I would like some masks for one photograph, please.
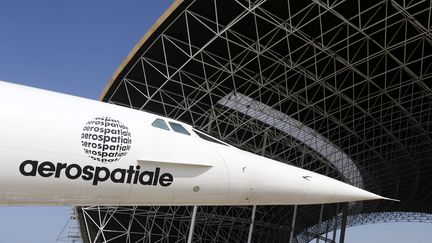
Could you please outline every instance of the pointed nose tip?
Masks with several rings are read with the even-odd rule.
[[[378,200],[380,199],[389,200],[389,199],[323,175],[296,167],[280,163],[275,163],[269,159],[266,167],[261,167],[259,171],[260,177],[257,178],[254,190],[254,196],[259,203],[266,204],[292,204],[296,205],[337,203],[367,200]]]
[[[330,203],[347,202],[369,200],[378,200],[382,199],[387,200],[393,200],[373,193],[345,183],[326,176],[314,174],[310,180],[310,190],[311,189],[309,197],[317,200],[320,196],[322,201],[326,201],[326,203]]]
[[[381,199],[385,198],[381,196],[362,189],[346,184],[343,186],[348,186],[348,188],[344,188],[343,190],[343,194],[346,194],[347,199],[350,199],[350,201],[369,200],[374,200]]]
[[[400,202],[400,200],[384,197],[377,194],[372,193],[362,189],[358,189],[363,191],[363,195],[361,196],[365,199],[359,199],[362,200],[387,200],[391,201]]]
[[[387,198],[379,195],[351,185],[343,183],[344,182],[340,182],[337,195],[338,194],[340,194],[336,197],[340,197],[342,199],[346,199],[346,201],[353,201],[372,200],[387,200],[398,201],[398,200]]]

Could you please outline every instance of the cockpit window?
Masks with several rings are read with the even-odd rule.
[[[227,144],[222,142],[223,141],[220,141],[206,134],[195,129],[192,130],[201,138],[208,141],[219,144],[223,145],[228,146]]]
[[[170,130],[168,126],[165,121],[159,118],[157,118],[152,124],[153,127],[155,127],[166,130]]]
[[[187,135],[190,135],[190,133],[180,124],[172,122],[169,122],[169,123],[171,127],[175,132]]]

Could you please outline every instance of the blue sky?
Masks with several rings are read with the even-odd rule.
[[[51,90],[93,99],[97,99],[103,88],[123,59],[142,36],[172,2],[167,0],[142,1],[137,0],[117,1],[104,1],[100,0],[88,1],[77,0],[73,1],[43,0],[38,1],[0,0],[0,80],[8,81]],[[25,206],[15,207],[0,206],[0,242],[31,242],[38,243],[54,242],[69,217],[70,207],[29,207]],[[413,242],[422,243],[430,242],[427,232],[432,231],[432,224],[395,224],[392,223],[357,227],[348,230],[346,243],[366,242],[370,243],[381,242]]]

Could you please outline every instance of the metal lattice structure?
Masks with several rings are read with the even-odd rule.
[[[70,217],[63,228],[56,240],[57,243],[59,242],[72,243],[77,243],[81,242],[80,231],[78,224],[77,211],[75,208],[72,208],[70,213]]]
[[[376,201],[344,205],[229,207],[198,207],[195,215],[191,207],[117,207],[113,208],[85,207],[79,209],[83,237],[86,242],[114,241],[125,242],[244,242],[306,242],[336,228],[372,222],[395,221],[410,219],[429,222],[432,209],[432,62],[432,0],[310,0],[306,1],[278,0],[185,0],[175,2],[137,45],[114,75],[101,96],[101,100],[135,109],[149,111],[186,122],[240,148],[274,159],[324,174],[387,197],[398,198],[401,202]],[[192,237],[188,237],[193,222]]]
[[[349,227],[361,225],[395,222],[404,222],[427,223],[432,223],[432,215],[428,213],[402,212],[378,212],[374,213],[370,213],[354,215],[349,215],[347,218],[347,222],[346,226]],[[340,229],[342,224],[342,218],[340,214],[338,216],[321,223],[319,226],[317,225],[306,229],[298,235],[298,242],[309,242],[314,239],[318,237],[325,242],[335,242],[335,236],[336,234],[335,229]]]

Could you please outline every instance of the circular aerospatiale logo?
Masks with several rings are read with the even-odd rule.
[[[108,117],[97,117],[87,122],[83,129],[81,136],[81,143],[85,153],[92,159],[104,163],[111,163],[117,161],[122,157],[125,156],[130,149],[132,141],[128,127],[118,120]]]

